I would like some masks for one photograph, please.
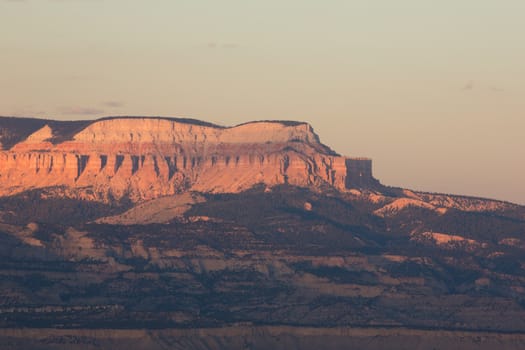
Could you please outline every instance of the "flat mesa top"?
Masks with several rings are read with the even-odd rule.
[[[121,116],[111,116],[92,120],[67,121],[32,118],[0,117],[0,143],[3,149],[9,149],[38,132],[42,133],[43,128],[50,129],[45,131],[51,135],[45,139],[53,144],[57,144],[75,139],[79,135],[90,130],[94,132],[106,134],[113,131],[121,133],[127,130],[141,132],[165,133],[190,131],[196,126],[201,133],[216,132],[231,134],[248,133],[253,134],[263,130],[267,137],[274,130],[295,130],[292,133],[313,134],[313,130],[310,125],[304,122],[292,121],[281,121],[265,120],[249,122],[233,126],[223,126],[204,121],[187,118],[161,117]],[[316,134],[312,139],[317,139]]]
[[[51,124],[55,125],[66,124],[81,124],[88,125],[97,122],[107,120],[136,119],[165,120],[185,124],[189,124],[223,129],[226,128],[233,128],[244,125],[260,123],[271,123],[280,124],[286,126],[295,126],[307,124],[306,122],[286,120],[259,120],[247,122],[231,126],[224,126],[192,118],[167,117],[163,116],[111,116],[88,120],[59,120],[40,118],[22,117],[0,116],[0,128],[23,126],[29,127],[33,124],[40,125]]]

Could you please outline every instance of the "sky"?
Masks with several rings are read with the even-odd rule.
[[[309,121],[323,141],[339,153],[349,156],[367,156],[374,160],[374,175],[385,184],[433,192],[452,193],[494,198],[525,204],[525,20],[525,0],[264,0],[0,0],[0,115],[51,118],[63,120],[91,119],[104,116],[132,115],[192,117],[228,126],[262,118]]]

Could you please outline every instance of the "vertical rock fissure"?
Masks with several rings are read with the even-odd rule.
[[[122,155],[117,155],[116,158],[114,172],[116,173],[122,165],[124,160],[124,156]]]
[[[77,175],[76,179],[78,179],[84,171],[86,167],[89,160],[89,156],[87,155],[77,155]]]
[[[54,157],[52,156],[50,156],[50,160],[49,164],[48,173],[50,173],[53,169],[54,161]]]
[[[288,174],[287,174],[289,166],[290,166],[290,159],[288,155],[285,155],[282,159],[281,163],[281,167],[284,180],[285,184],[288,184],[289,180]]]
[[[131,156],[132,165],[132,169],[131,173],[132,175],[136,173],[138,171],[139,167],[139,156]],[[141,158],[142,159],[143,155]],[[143,162],[142,163],[143,165]]]
[[[153,160],[154,170],[157,177],[160,175],[160,170],[158,164],[157,157],[155,156],[153,156]]]
[[[108,159],[107,155],[100,155],[100,169],[101,171],[106,167],[107,163],[107,159]]]

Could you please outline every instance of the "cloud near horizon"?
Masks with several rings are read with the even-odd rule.
[[[473,81],[469,81],[463,86],[462,90],[465,91],[469,91],[474,89],[474,85]]]
[[[103,114],[105,111],[101,109],[89,107],[82,107],[67,106],[63,107],[60,107],[58,110],[59,112],[64,114],[79,115],[96,115]]]
[[[103,104],[104,106],[113,108],[117,108],[124,107],[124,103],[123,103],[119,101],[105,101]]]
[[[221,48],[224,49],[235,49],[240,47],[240,45],[236,43],[227,43],[213,42],[213,41],[208,43],[207,47],[211,49]]]

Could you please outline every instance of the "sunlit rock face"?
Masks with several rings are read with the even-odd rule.
[[[0,152],[0,196],[10,195],[33,189],[51,187],[62,188],[62,195],[104,201],[126,197],[135,202],[188,191],[237,193],[258,184],[272,186],[286,183],[299,186],[316,188],[330,186],[340,191],[355,187],[367,187],[378,183],[372,176],[370,160],[341,157],[321,143],[309,124],[296,122],[265,121],[248,123],[228,128],[193,120],[161,118],[136,118],[124,117],[102,119],[90,122],[64,122],[27,119],[21,121],[10,118],[0,118],[0,142],[3,146]],[[17,123],[26,122],[24,129]]]

